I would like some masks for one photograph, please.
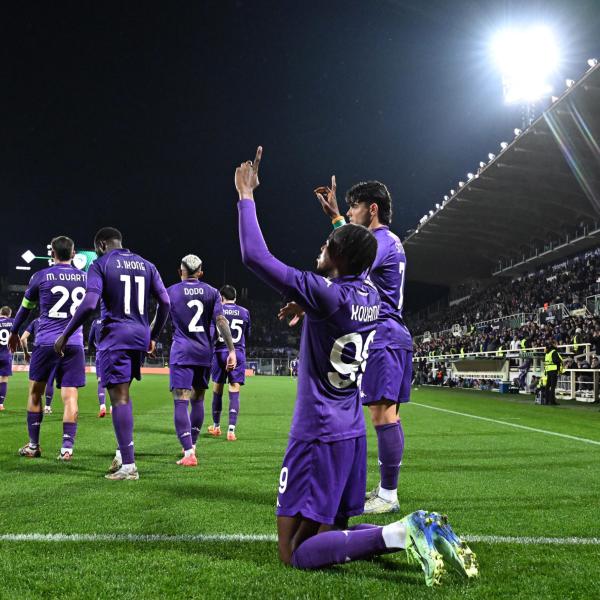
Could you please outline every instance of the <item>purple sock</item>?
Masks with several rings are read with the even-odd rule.
[[[397,490],[399,472],[402,459],[404,444],[404,437],[402,428],[400,422],[396,423],[381,425],[375,427],[377,435],[381,482],[381,487],[387,490]]]
[[[239,411],[240,403],[239,398],[240,392],[229,392],[229,426],[236,426]]]
[[[98,380],[97,387],[97,393],[99,404],[100,405],[106,404],[105,403],[105,389],[103,385],[100,380]]]
[[[29,436],[30,440],[30,444],[37,446],[39,443],[40,431],[41,425],[43,418],[43,411],[35,412],[27,411],[27,423]]]
[[[53,379],[50,379],[47,383],[45,391],[45,406],[50,407],[53,401],[54,389]]]
[[[63,433],[62,448],[67,449],[73,449],[75,439],[77,430],[77,423],[67,422],[63,422]]]
[[[212,409],[212,415],[214,424],[220,424],[220,420],[222,409],[222,394],[218,394],[215,392],[213,392]]]
[[[174,399],[174,420],[176,433],[181,445],[186,451],[192,449],[191,425],[188,410],[189,401],[184,399]]]
[[[118,405],[113,405],[112,420],[119,449],[121,454],[122,462],[125,465],[135,463],[133,440],[133,423],[132,403],[130,398],[126,404]]]
[[[316,569],[337,564],[342,564],[350,561],[370,558],[388,552],[384,542],[381,527],[367,529],[339,531],[330,531],[318,534],[303,542],[295,551],[292,556],[292,566],[299,569]]]
[[[191,401],[191,409],[190,413],[191,429],[192,443],[195,445],[200,433],[203,424],[204,418],[204,404],[203,400],[201,401]]]
[[[7,382],[1,382],[0,385],[0,405],[3,404],[6,396],[7,390]]]

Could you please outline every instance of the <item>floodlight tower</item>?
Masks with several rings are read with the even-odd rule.
[[[502,75],[504,97],[506,104],[520,104],[522,108],[522,128],[525,129],[531,125],[536,115],[536,104],[544,98],[548,98],[553,91],[549,79],[558,66],[559,60],[558,47],[552,33],[548,28],[541,26],[528,27],[530,28],[505,30],[499,33],[494,40],[493,45],[494,59],[500,70]]]

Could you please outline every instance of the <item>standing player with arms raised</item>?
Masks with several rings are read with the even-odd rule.
[[[10,331],[13,325],[14,319],[11,318],[12,313],[12,309],[7,306],[0,307],[0,411],[5,410],[4,403],[7,392],[9,377],[12,376],[12,361],[13,357],[8,344],[10,335]]]
[[[239,196],[239,231],[243,262],[264,282],[304,307],[306,311],[301,340],[301,357],[296,402],[288,446],[283,462],[277,503],[279,555],[282,562],[301,569],[315,569],[406,549],[413,551],[420,561],[429,586],[437,583],[443,571],[443,561],[434,544],[440,533],[430,527],[426,511],[418,511],[395,523],[386,526],[362,525],[342,531],[332,531],[335,523],[345,526],[349,517],[362,513],[366,480],[366,435],[358,385],[375,329],[380,302],[379,294],[365,276],[377,254],[377,241],[364,226],[352,225],[334,230],[322,248],[316,265],[320,275],[289,267],[270,255],[257,221],[253,194],[258,185],[258,171],[262,150],[259,146],[254,162],[243,163],[235,172],[235,181]]]
[[[30,354],[28,348],[28,341],[31,336],[33,336],[33,347],[35,347],[37,343],[36,341],[38,333],[39,323],[39,317],[30,322],[23,333],[20,338],[21,345],[24,353],[26,362],[30,362]],[[45,398],[44,415],[52,414],[52,403],[54,395],[54,388],[55,374],[53,371],[48,379],[45,390]]]
[[[42,456],[39,441],[41,424],[43,419],[42,399],[47,383],[54,374],[64,404],[63,425],[63,441],[58,460],[71,461],[73,454],[73,448],[77,430],[78,408],[78,388],[85,386],[85,359],[83,347],[83,333],[81,327],[75,328],[69,344],[63,347],[60,356],[54,352],[54,343],[62,334],[68,322],[85,295],[86,274],[70,264],[75,254],[73,239],[63,236],[52,239],[51,248],[54,265],[35,273],[31,279],[14,322],[9,343],[13,352],[20,342],[18,334],[33,308],[39,304],[40,313],[35,347],[32,352],[29,373],[30,382],[27,409],[27,423],[30,442],[19,450],[21,457],[36,458]]]
[[[101,378],[101,368],[98,349],[101,338],[102,326],[102,318],[95,318],[92,322],[88,337],[88,351],[91,355],[92,349],[94,349],[95,355],[95,364],[97,380],[97,393],[99,405],[99,409],[98,418],[104,418],[106,415],[106,389]]]
[[[402,318],[406,264],[406,257],[400,240],[389,228],[392,217],[392,201],[387,187],[376,180],[354,185],[346,194],[348,206],[347,216],[350,223],[363,225],[371,230],[377,240],[378,247],[377,254],[370,273],[370,279],[377,288],[381,297],[381,305],[375,338],[370,346],[369,357],[361,387],[362,403],[368,406],[372,422],[377,433],[380,482],[366,497],[365,514],[377,514],[395,512],[399,510],[397,491],[399,473],[404,447],[404,434],[398,410],[399,404],[409,401],[412,372],[412,338]],[[345,221],[338,208],[336,197],[336,180],[333,176],[331,188],[322,187],[315,190],[324,211],[331,219],[334,229],[344,225]]]
[[[102,300],[102,334],[99,348],[102,380],[108,391],[112,407],[112,419],[118,446],[116,454],[106,478],[110,480],[136,480],[140,478],[135,463],[133,436],[133,419],[132,404],[129,392],[132,379],[140,380],[144,352],[154,352],[156,340],[168,316],[169,298],[160,276],[153,264],[122,246],[122,235],[116,228],[106,227],[98,231],[94,240],[94,246],[99,258],[93,262],[88,272],[88,288],[83,301],[61,336],[56,340],[55,349],[58,354],[62,353],[70,337],[93,313],[100,299]],[[154,297],[158,304],[153,326],[150,331],[148,312],[148,303],[150,296]]]
[[[237,363],[236,369],[231,370],[227,369],[228,349],[222,336],[217,337],[214,354],[212,359],[211,376],[213,383],[213,394],[212,407],[213,425],[208,428],[209,434],[216,437],[221,435],[220,422],[224,384],[228,381],[229,403],[229,419],[227,437],[227,441],[236,441],[237,437],[235,432],[240,405],[240,386],[245,384],[245,372],[246,364],[245,349],[246,339],[250,333],[250,314],[248,310],[236,303],[237,293],[235,288],[230,285],[226,285],[221,288],[220,292],[223,305],[223,313],[229,324],[232,334]]]
[[[171,306],[170,313],[173,326],[173,339],[169,358],[170,386],[174,401],[174,417],[176,433],[184,451],[184,457],[176,463],[183,466],[197,466],[196,445],[204,418],[204,396],[209,383],[210,368],[213,351],[213,342],[210,332],[211,324],[214,323],[227,348],[226,367],[228,371],[234,369],[236,364],[236,354],[228,322],[223,313],[221,298],[218,291],[206,283],[199,281],[202,276],[202,262],[198,256],[190,254],[181,259],[179,273],[181,281],[167,289]],[[187,412],[191,401],[191,414]]]

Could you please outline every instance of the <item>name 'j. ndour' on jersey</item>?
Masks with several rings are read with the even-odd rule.
[[[154,265],[140,256],[125,249],[114,249],[93,262],[88,272],[88,291],[99,294],[101,298],[102,327],[98,350],[110,349],[114,350],[125,349],[144,351],[148,349],[150,341],[149,312],[149,295],[157,297],[166,290]]]
[[[365,435],[365,425],[359,391],[360,383],[379,316],[380,296],[374,285],[362,275],[329,279],[316,274],[297,270],[284,264],[269,253],[258,225],[253,201],[241,200],[238,205],[240,217],[240,237],[243,259],[246,265],[268,284],[303,307],[306,313],[302,330],[297,395],[290,435],[298,440],[331,442]]]
[[[223,313],[229,324],[234,345],[237,350],[245,351],[246,339],[250,334],[250,313],[246,308],[233,303],[225,303],[223,306]],[[215,345],[215,349],[219,351],[226,350],[226,345],[222,337],[217,335]]]
[[[223,314],[222,304],[219,292],[208,284],[196,279],[189,279],[168,287],[167,292],[171,301],[170,315],[173,327],[173,337],[170,354],[170,364],[187,365],[210,366],[213,352],[213,341],[211,333],[211,325],[218,316]]]
[[[36,336],[36,346],[52,346],[65,329],[71,318],[86,294],[87,274],[69,264],[57,264],[37,272],[32,276],[24,296],[23,305],[32,309],[39,304],[39,315]],[[83,328],[79,327],[68,340],[68,346],[83,346]]]
[[[401,241],[387,226],[381,226],[371,231],[377,239],[378,247],[377,254],[369,275],[370,279],[377,288],[381,297],[381,305],[376,336],[373,347],[393,347],[411,350],[413,346],[411,336],[402,318],[406,269],[406,258]]]

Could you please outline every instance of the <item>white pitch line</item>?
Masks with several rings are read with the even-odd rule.
[[[600,446],[600,441],[547,430],[527,426],[500,420],[480,416],[423,404],[411,401],[409,404],[427,408],[438,411],[479,420],[503,425],[533,432],[540,433],[589,444]]]
[[[28,534],[0,534],[0,542],[60,542],[93,543],[103,542],[116,543],[172,543],[191,542],[195,543],[226,542],[264,542],[273,543],[277,541],[277,536],[273,534],[198,534],[194,535],[132,534],[64,534],[60,533],[50,534],[32,533]],[[590,538],[568,537],[563,538],[549,537],[523,537],[483,535],[464,535],[464,539],[469,542],[475,542],[493,544],[544,545],[600,545],[600,538]]]

